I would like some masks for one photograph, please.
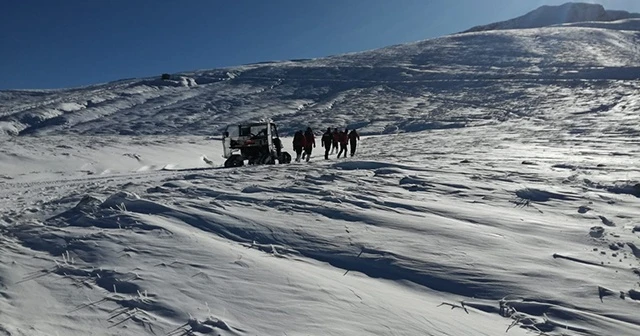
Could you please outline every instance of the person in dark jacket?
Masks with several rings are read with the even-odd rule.
[[[359,135],[354,128],[349,134],[348,137],[349,137],[350,149],[350,156],[352,157],[355,155],[357,143],[360,139]]]
[[[293,148],[296,154],[296,158],[295,161],[299,163],[301,156],[303,149],[305,146],[305,138],[303,133],[302,130],[298,130],[294,135],[293,140]]]
[[[308,162],[310,158],[312,152],[312,148],[316,148],[315,137],[312,130],[309,126],[304,134],[305,142],[304,150],[304,154],[303,158],[307,157],[306,158],[307,163]]]
[[[348,134],[348,129],[345,129],[345,131],[340,131],[338,137],[339,137],[340,149],[337,158],[340,158],[341,155],[344,151],[344,157],[348,156],[347,155]]]
[[[338,152],[339,150],[339,132],[337,128],[334,128],[332,135],[332,145],[331,154],[334,154]]]
[[[325,160],[329,160],[329,153],[331,149],[333,141],[333,135],[331,131],[331,128],[327,128],[326,132],[322,135],[321,141],[321,145],[325,148]]]

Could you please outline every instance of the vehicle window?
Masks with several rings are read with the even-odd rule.
[[[252,132],[252,128],[250,127],[240,127],[239,137],[240,136],[249,136]]]
[[[239,128],[237,127],[230,127],[226,129],[229,134],[229,137],[238,137],[239,133]]]
[[[266,138],[266,127],[261,125],[257,125],[259,126],[252,126],[251,129],[251,133],[256,136],[265,136]]]

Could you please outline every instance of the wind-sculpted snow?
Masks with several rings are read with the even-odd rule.
[[[476,126],[522,118],[556,119],[579,106],[590,106],[583,111],[607,112],[616,109],[632,111],[637,107],[636,93],[640,77],[639,32],[623,29],[635,29],[636,21],[628,20],[603,29],[564,26],[536,29],[480,32],[454,35],[375,50],[310,60],[264,63],[221,69],[186,72],[164,81],[158,78],[134,79],[68,90],[0,91],[0,131],[6,134],[159,135],[218,135],[227,124],[270,117],[275,120],[286,134],[309,125],[314,128],[337,127],[359,128],[362,134],[385,134]]]
[[[637,141],[625,134],[595,135],[608,125],[602,122],[580,133],[565,125],[551,130],[542,128],[544,121],[532,120],[489,126],[363,137],[357,157],[326,161],[314,155],[310,163],[220,169],[219,142],[191,137],[69,137],[69,148],[52,146],[50,137],[21,137],[1,147],[9,157],[16,152],[37,178],[26,179],[19,169],[11,170],[1,184],[1,218],[0,323],[8,333],[41,335],[58,334],[194,335],[368,335],[373,334],[446,335],[524,335],[531,331],[557,335],[637,335],[640,331],[640,320],[633,313],[639,305],[640,251],[637,233],[639,169],[633,163],[639,156]],[[115,163],[118,156],[126,166],[95,175],[73,170],[84,156],[101,165],[95,153],[102,153],[102,161]],[[67,165],[66,174],[36,169],[41,148],[72,153],[77,157],[61,156],[57,171]],[[176,165],[176,158],[201,155],[204,147],[214,167]],[[26,310],[34,318],[28,322],[21,318]],[[138,169],[152,164],[155,170]]]

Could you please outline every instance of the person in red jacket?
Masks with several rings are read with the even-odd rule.
[[[304,135],[305,140],[304,151],[303,160],[306,156],[306,161],[308,162],[310,158],[312,152],[312,148],[316,148],[315,137],[312,130],[309,126]]]
[[[350,156],[352,157],[355,155],[357,143],[360,139],[359,134],[357,133],[355,129],[354,129],[348,134],[350,146]]]
[[[331,154],[334,154],[338,152],[339,150],[339,132],[337,128],[334,128],[333,132],[332,133],[332,143]]]
[[[345,129],[345,131],[340,131],[338,136],[340,145],[340,151],[338,154],[337,158],[340,158],[341,155],[344,151],[344,157],[348,156],[347,155],[347,146],[349,138],[348,137],[348,129]]]

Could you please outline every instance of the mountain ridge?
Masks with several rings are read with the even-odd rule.
[[[595,4],[574,2],[571,2],[556,6],[545,5],[523,15],[512,19],[473,27],[467,30],[463,33],[493,30],[518,29],[538,28],[569,23],[588,22],[608,22],[636,18],[640,18],[640,13],[631,13],[627,11],[617,10],[608,10],[599,4]]]

